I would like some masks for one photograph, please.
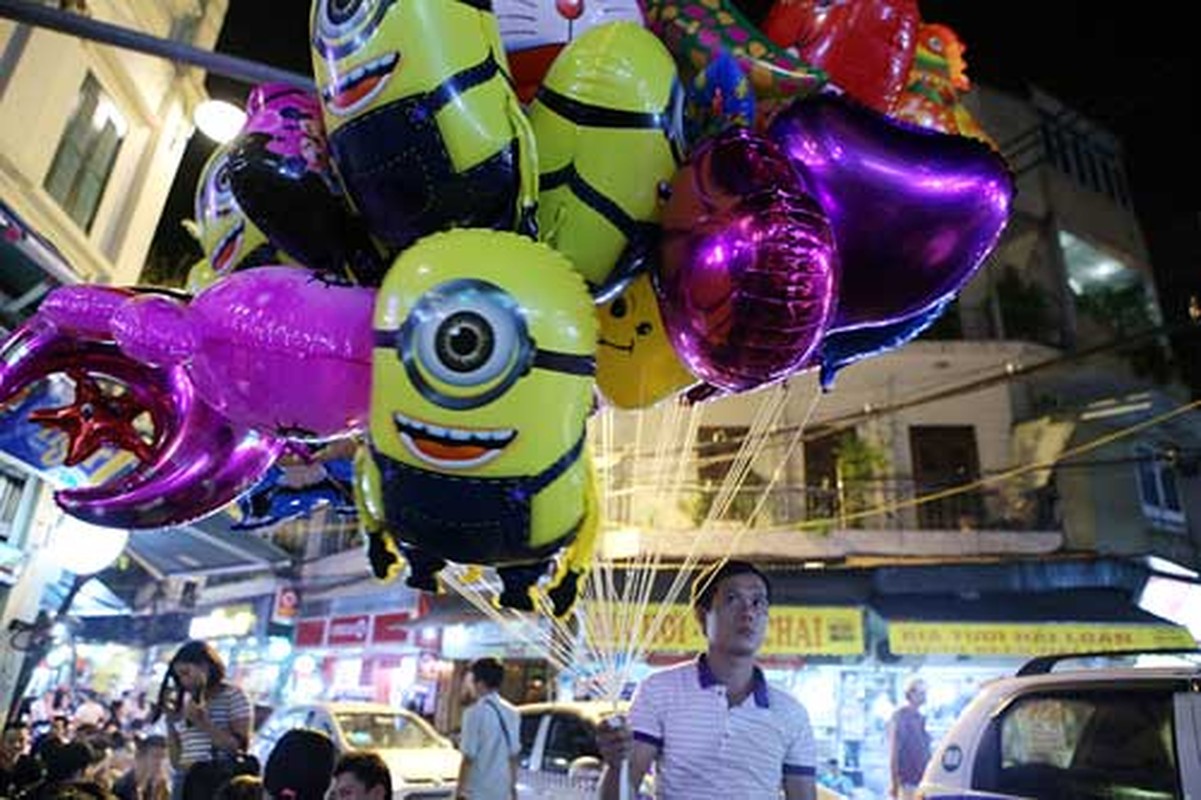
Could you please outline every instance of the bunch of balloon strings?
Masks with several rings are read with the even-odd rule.
[[[557,620],[546,605],[539,614],[527,614],[494,606],[498,583],[485,571],[469,567],[450,568],[441,573],[448,586],[490,619],[503,626],[505,633],[545,657],[556,669],[573,675],[587,698],[619,704],[638,664],[643,663],[668,622],[674,602],[685,602],[695,568],[729,558],[747,532],[757,525],[783,476],[822,395],[814,381],[811,399],[804,406],[802,419],[788,419],[790,434],[785,440],[775,434],[797,394],[810,384],[804,380],[770,386],[753,394],[754,414],[747,430],[729,445],[736,453],[699,456],[698,434],[705,416],[705,406],[664,403],[641,411],[604,410],[594,418],[590,432],[596,455],[605,539],[573,614]],[[698,486],[698,469],[709,462],[730,462],[719,485]],[[694,510],[702,499],[711,501],[699,523]],[[753,470],[759,478],[747,484]]]

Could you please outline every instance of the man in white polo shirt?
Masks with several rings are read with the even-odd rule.
[[[600,727],[599,744],[606,767],[601,790],[603,800],[618,800],[620,763],[628,758],[632,797],[653,762],[655,766],[656,796],[662,800],[779,800],[781,789],[788,800],[813,800],[815,796],[816,751],[806,708],[787,692],[768,685],[753,659],[765,639],[771,588],[765,574],[747,562],[725,560],[702,572],[693,582],[691,605],[709,643],[705,655],[657,672],[642,682],[635,693],[626,725],[614,719]]]

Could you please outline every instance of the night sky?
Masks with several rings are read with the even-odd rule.
[[[1125,142],[1129,175],[1136,206],[1149,241],[1168,319],[1182,319],[1190,292],[1201,292],[1201,255],[1198,251],[1198,202],[1192,181],[1196,179],[1198,138],[1193,110],[1193,26],[1170,4],[1106,4],[1049,0],[1003,3],[996,0],[920,0],[923,19],[952,26],[967,46],[968,75],[974,82],[1022,93],[1026,84],[1034,84],[1119,135]],[[310,3],[305,0],[232,0],[218,47],[220,51],[308,74],[311,70],[307,42]],[[154,251],[172,263],[189,263],[201,253],[177,222],[192,214],[192,195],[198,172],[213,145],[198,133],[190,144],[154,243]],[[215,96],[241,101],[250,87],[211,75],[207,85]]]

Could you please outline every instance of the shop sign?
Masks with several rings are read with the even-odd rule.
[[[257,618],[250,605],[237,605],[228,607],[215,609],[206,615],[193,618],[189,627],[188,635],[190,639],[206,640],[223,638],[244,637],[251,633]]]
[[[759,653],[765,655],[862,655],[865,650],[862,608],[853,606],[773,606],[770,611],[765,642]],[[703,651],[707,644],[689,605],[674,604],[667,607],[654,640],[646,648],[647,652],[674,652],[689,653]],[[614,604],[597,603],[585,613],[589,618],[597,621],[589,626],[598,647],[625,647],[627,643],[620,634],[609,640],[596,634],[620,629],[619,622],[628,619],[628,612]],[[636,635],[644,641],[662,606],[650,606],[640,616],[640,630]]]
[[[369,615],[360,615],[337,617],[330,619],[327,637],[327,645],[366,645],[371,628]]]
[[[1040,624],[907,622],[891,622],[888,627],[889,649],[896,655],[918,655],[933,654],[1031,656],[1098,651],[1185,648],[1195,647],[1196,643],[1186,629],[1171,625],[1046,623]]]
[[[408,641],[410,637],[409,625],[412,620],[412,615],[408,612],[397,612],[399,613],[379,614],[374,616],[372,630],[372,643],[403,643]]]
[[[318,647],[324,644],[327,622],[325,618],[316,618],[312,619],[302,619],[297,623],[295,635],[295,647]]]
[[[285,585],[277,588],[275,594],[271,622],[278,625],[291,625],[295,623],[299,613],[300,601],[298,593],[294,586]]]

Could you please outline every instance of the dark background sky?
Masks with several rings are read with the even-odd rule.
[[[1149,242],[1168,319],[1183,319],[1189,293],[1201,292],[1201,253],[1198,246],[1197,153],[1200,144],[1193,111],[1194,27],[1185,17],[1184,4],[1106,4],[1049,0],[1010,0],[920,0],[923,20],[950,25],[967,45],[968,76],[975,82],[1023,94],[1026,84],[1036,85],[1117,134],[1125,142],[1129,175],[1136,206]],[[311,70],[307,42],[310,3],[305,0],[232,0],[218,46],[220,51],[308,74]],[[184,266],[200,256],[200,249],[180,228],[179,221],[192,215],[192,195],[199,170],[214,145],[198,133],[189,145],[152,249],[161,262]],[[207,84],[215,96],[242,101],[250,87],[211,75]]]

